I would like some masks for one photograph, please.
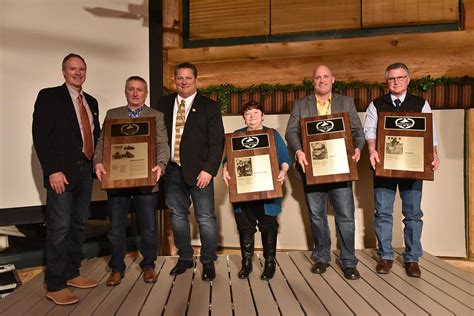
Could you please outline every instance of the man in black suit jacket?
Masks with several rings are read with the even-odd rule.
[[[158,110],[164,113],[171,153],[171,162],[166,169],[165,178],[166,204],[172,211],[172,227],[175,243],[178,249],[179,259],[175,267],[171,270],[170,274],[175,275],[181,274],[187,269],[193,267],[193,251],[191,244],[189,221],[189,209],[192,199],[196,219],[198,223],[202,247],[200,260],[203,265],[202,280],[212,281],[215,277],[214,262],[217,258],[216,253],[217,244],[216,235],[216,223],[214,201],[213,177],[217,174],[222,157],[224,142],[224,129],[219,107],[216,102],[202,95],[197,92],[197,69],[192,63],[182,63],[175,67],[175,78],[177,93],[165,96],[160,99],[158,106]]]
[[[69,54],[63,59],[62,70],[66,82],[61,86],[43,89],[39,93],[35,103],[32,129],[34,146],[43,170],[44,186],[47,190],[47,232],[45,250],[46,261],[45,280],[48,298],[59,305],[75,304],[80,298],[67,289],[67,286],[82,288],[96,287],[97,282],[80,276],[79,270],[83,254],[81,249],[85,236],[86,223],[88,218],[92,189],[92,171],[91,152],[100,132],[100,126],[98,118],[98,104],[96,99],[81,90],[86,77],[86,64],[83,58],[76,54]],[[85,135],[89,135],[88,141],[83,141]]]

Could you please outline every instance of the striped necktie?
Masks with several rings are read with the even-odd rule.
[[[83,137],[83,152],[87,159],[92,159],[93,153],[93,147],[92,132],[89,117],[86,110],[83,102],[83,98],[81,94],[77,98],[79,106],[80,118],[80,123],[82,131]]]
[[[180,156],[180,144],[185,123],[185,100],[183,99],[179,105],[176,117],[175,133],[174,154],[174,161],[179,165],[181,165]]]

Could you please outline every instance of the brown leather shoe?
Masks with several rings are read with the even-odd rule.
[[[417,262],[405,262],[404,264],[406,273],[408,276],[413,277],[419,278],[421,275],[421,271]]]
[[[54,302],[55,304],[60,305],[68,305],[77,303],[79,301],[79,297],[75,295],[69,290],[66,288],[61,290],[53,292],[47,292],[47,293],[46,297]]]
[[[74,278],[67,281],[67,285],[70,286],[78,288],[85,289],[92,288],[97,286],[97,281],[90,279],[85,278],[81,276],[78,276]]]
[[[106,285],[109,286],[115,286],[121,283],[121,281],[123,277],[121,273],[119,272],[111,272],[111,273],[106,282]]]
[[[144,282],[149,283],[153,283],[157,281],[157,276],[155,270],[156,269],[149,267],[151,268],[144,268],[143,273]]]
[[[377,273],[382,274],[387,274],[389,273],[391,269],[393,264],[393,260],[387,259],[380,259],[376,266],[376,269]]]

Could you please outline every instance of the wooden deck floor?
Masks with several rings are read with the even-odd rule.
[[[127,269],[125,278],[118,287],[106,287],[105,282],[108,275],[106,258],[96,258],[84,261],[82,275],[99,280],[99,284],[95,289],[73,291],[81,297],[80,303],[69,306],[56,306],[45,298],[42,274],[19,288],[0,302],[0,314],[5,315],[153,315],[271,315],[423,315],[474,315],[474,274],[458,269],[426,252],[421,260],[422,278],[418,279],[407,277],[399,259],[395,262],[392,272],[387,275],[380,275],[374,272],[376,262],[374,250],[357,250],[361,279],[354,281],[345,280],[334,258],[326,273],[319,275],[310,273],[310,252],[281,252],[277,254],[278,268],[274,278],[269,282],[259,280],[263,259],[261,254],[256,255],[254,261],[254,271],[248,280],[237,279],[240,262],[240,255],[221,255],[216,263],[217,278],[212,282],[202,282],[201,277],[201,265],[197,262],[196,267],[177,277],[170,276],[169,271],[177,262],[177,257],[159,257],[155,265],[159,276],[156,284],[147,284],[142,281],[139,260],[127,257]]]

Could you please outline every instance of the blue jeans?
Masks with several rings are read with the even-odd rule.
[[[381,259],[389,259],[393,260],[394,254],[392,246],[393,208],[396,191],[398,186],[402,203],[402,214],[403,214],[405,250],[403,257],[406,262],[417,262],[423,252],[421,242],[421,236],[423,223],[422,220],[423,213],[421,209],[422,185],[422,180],[411,180],[393,179],[374,177],[375,209],[375,230],[378,242],[378,254]]]
[[[340,253],[340,261],[342,268],[351,267],[355,267],[358,261],[355,255],[355,229],[354,214],[355,210],[352,187],[352,182],[342,182],[338,183],[305,186],[305,194],[306,200],[310,214],[311,228],[313,238],[314,246],[312,255],[317,262],[329,263],[331,259],[331,245],[330,232],[327,219],[327,207],[328,197],[333,207],[336,225],[336,232],[339,243]]]
[[[58,194],[51,189],[47,189],[47,204],[46,208],[47,212],[45,255],[46,266],[45,273],[45,280],[47,291],[52,292],[58,291],[67,287],[67,280],[71,279],[79,275],[79,270],[83,256],[82,247],[85,237],[87,220],[89,216],[89,209],[91,198],[93,178],[92,177],[92,165],[90,161],[85,161],[79,166],[80,174],[77,179],[77,185],[70,191]]]
[[[186,183],[182,175],[181,168],[175,164],[171,164],[167,169],[165,176],[166,200],[166,204],[172,211],[171,215],[172,227],[175,244],[178,249],[179,260],[191,261],[193,258],[193,250],[191,246],[191,242],[189,216],[189,208],[192,200],[194,208],[195,217],[198,224],[201,242],[201,251],[200,262],[205,263],[217,260],[216,250],[217,246],[216,229],[216,221],[214,201],[214,195],[213,180],[203,189]]]
[[[124,260],[126,252],[126,229],[128,221],[128,215],[130,204],[133,198],[134,204],[141,236],[140,243],[140,252],[143,258],[140,264],[142,269],[155,267],[154,261],[156,260],[158,247],[157,242],[156,214],[158,199],[158,193],[143,194],[139,189],[122,189],[118,190],[109,191],[108,196],[108,213],[111,224],[110,230],[108,234],[108,238],[111,244],[112,251],[112,255],[109,261],[109,267],[114,272],[119,272],[123,275],[126,267]]]

